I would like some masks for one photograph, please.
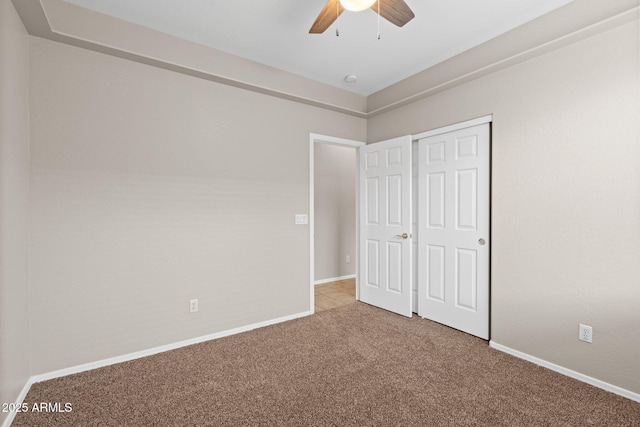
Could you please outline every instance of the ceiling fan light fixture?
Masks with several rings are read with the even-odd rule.
[[[352,11],[362,11],[369,8],[374,4],[376,0],[339,0],[341,5],[347,10]]]

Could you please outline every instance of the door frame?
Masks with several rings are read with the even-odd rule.
[[[478,125],[489,123],[493,123],[493,114],[488,115],[484,116],[473,119],[438,128],[423,132],[418,134],[412,135],[412,140],[417,141],[424,138],[438,135],[455,131]]]
[[[315,228],[314,224],[315,218],[314,212],[315,208],[314,199],[315,196],[314,181],[315,164],[314,153],[315,144],[318,143],[352,148],[356,150],[368,144],[364,143],[366,142],[330,136],[313,133],[309,133],[309,222],[310,260],[310,275],[309,279],[310,295],[310,301],[309,312],[313,314],[315,310],[315,240],[314,236]],[[356,300],[359,300],[359,216],[359,205],[356,199],[356,255],[351,259],[354,259],[356,275]],[[356,163],[355,165],[356,173],[359,169],[359,160],[356,154]],[[359,183],[356,179],[356,198],[359,193]]]

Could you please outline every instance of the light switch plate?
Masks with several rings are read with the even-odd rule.
[[[308,224],[308,218],[307,214],[296,214],[295,217],[295,224],[298,225],[304,225]]]

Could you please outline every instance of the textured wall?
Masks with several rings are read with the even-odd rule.
[[[408,133],[415,133],[493,113],[492,162],[492,260],[491,265],[492,339],[498,343],[640,394],[640,377],[637,363],[640,358],[640,310],[640,172],[639,29],[636,21],[369,120],[368,137],[372,141]],[[593,326],[593,345],[577,341],[579,322]]]
[[[28,280],[29,148],[29,37],[9,0],[0,0],[0,281],[0,403],[15,401],[29,377],[29,303]],[[6,417],[7,413],[0,413],[0,424]]]
[[[356,152],[354,148],[344,147],[320,143],[316,143],[314,153],[314,202],[315,206],[314,225],[315,262],[314,266],[315,280],[327,279],[355,274],[356,256]],[[346,255],[350,256],[350,263],[346,262]]]
[[[250,92],[73,47],[39,39],[32,39],[32,194],[33,374],[41,373],[302,312],[309,310],[309,227],[293,225],[295,213],[309,213],[309,132],[318,132],[358,139],[365,138],[366,124],[364,120]],[[197,314],[188,313],[188,300],[198,297],[200,308]]]

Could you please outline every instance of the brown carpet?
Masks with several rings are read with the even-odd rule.
[[[443,425],[538,426],[640,426],[640,404],[577,381],[492,349],[484,341],[415,316],[410,320],[358,302],[304,318],[140,359],[33,385],[24,402],[71,402],[72,413],[21,413],[16,416],[13,426],[198,426],[257,425],[280,426],[439,426]]]

